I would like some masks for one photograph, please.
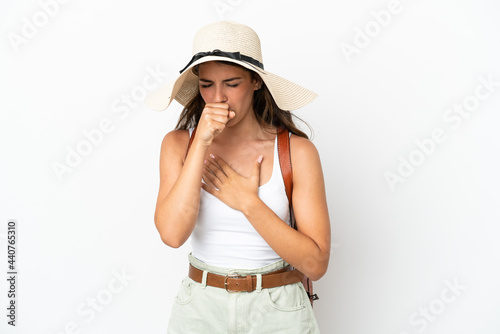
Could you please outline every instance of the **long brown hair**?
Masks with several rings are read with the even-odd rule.
[[[270,132],[272,128],[286,128],[292,133],[300,137],[309,138],[306,133],[297,128],[294,122],[294,118],[299,120],[307,126],[312,133],[312,127],[297,116],[288,111],[280,109],[276,103],[269,90],[258,74],[239,65],[230,62],[218,61],[230,65],[240,67],[251,73],[252,79],[262,82],[262,87],[254,92],[253,101],[253,108],[256,119],[262,127]],[[205,103],[199,91],[186,105],[182,111],[175,129],[177,130],[186,129],[197,126],[205,105]],[[198,75],[198,66],[194,66],[193,72]]]

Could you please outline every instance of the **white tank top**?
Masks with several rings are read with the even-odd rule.
[[[226,268],[252,269],[264,266],[277,261],[282,258],[270,247],[241,212],[231,208],[211,194],[201,188],[200,206],[198,219],[191,236],[192,255],[209,265]],[[276,136],[275,143],[272,176],[268,182],[259,187],[258,194],[262,201],[284,221],[290,226],[289,202],[286,194],[279,162]]]

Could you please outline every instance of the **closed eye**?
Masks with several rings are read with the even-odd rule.
[[[201,84],[199,85],[203,88],[208,88],[212,86],[214,84]],[[238,84],[227,84],[227,86],[233,88],[238,87],[240,83],[236,83]]]

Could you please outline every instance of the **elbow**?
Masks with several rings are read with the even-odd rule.
[[[180,247],[185,243],[181,241],[171,238],[164,234],[165,235],[160,234],[160,235],[162,242],[168,246],[174,248],[178,248]]]
[[[318,264],[315,269],[308,272],[307,275],[311,281],[318,281],[321,277],[325,276],[326,272],[328,268],[328,262],[326,265]]]
[[[170,247],[174,248],[178,248],[182,246],[186,240],[177,235],[171,231],[169,231],[161,225],[155,216],[155,224],[158,231],[161,239],[164,244]]]
[[[183,239],[179,237],[172,233],[168,233],[167,231],[159,231],[162,242],[168,246],[174,248],[178,248],[182,246],[185,242],[186,240]]]
[[[326,273],[328,268],[329,260],[329,253],[323,252],[316,256],[316,261],[306,261],[307,265],[304,268],[304,274],[308,276],[311,281],[317,281],[323,277]]]
[[[321,268],[310,272],[309,276],[308,274],[309,279],[313,281],[317,281],[323,277],[326,273],[327,272],[327,268],[325,267],[326,268]]]

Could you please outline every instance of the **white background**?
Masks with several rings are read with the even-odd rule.
[[[265,68],[320,93],[316,101],[296,113],[314,127],[313,141],[321,153],[332,225],[332,251],[329,271],[315,286],[320,298],[314,308],[322,333],[370,334],[500,334],[500,312],[499,177],[500,37],[500,5],[493,0],[402,0],[382,27],[373,14],[392,6],[389,1],[286,1],[282,0],[160,1],[70,1],[52,8],[51,17],[40,6],[50,0],[1,1],[0,54],[0,266],[7,275],[6,222],[17,220],[17,327],[7,326],[7,280],[0,280],[1,333],[165,333],[171,306],[182,278],[186,275],[190,243],[173,250],[162,243],[152,221],[159,183],[158,162],[162,137],[174,127],[180,111],[178,103],[162,113],[153,111],[142,103],[122,102],[126,95],[140,97],[148,69],[162,72],[157,81],[148,78],[149,88],[170,82],[191,57],[192,37],[202,25],[226,18],[250,25],[261,37]],[[58,178],[53,164],[64,164],[71,149],[91,148],[71,170]],[[111,129],[91,146],[85,134],[108,120]],[[435,128],[443,130],[445,140],[429,146],[425,155],[415,141],[429,141]],[[479,102],[466,118],[447,111],[463,101]],[[391,186],[385,175],[397,173],[410,158],[416,165]],[[479,88],[484,100],[473,99],[482,79],[497,82],[490,90]],[[346,56],[341,46],[357,47],[357,53]],[[363,38],[358,31],[367,29],[371,36]],[[126,275],[122,282],[115,279],[119,272]]]

